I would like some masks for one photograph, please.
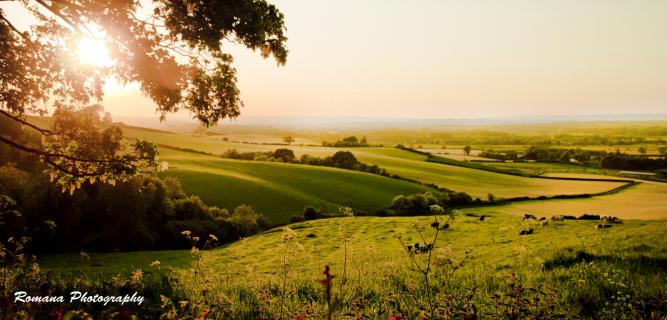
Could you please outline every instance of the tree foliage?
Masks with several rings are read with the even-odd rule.
[[[19,1],[38,21],[27,31],[19,30],[13,18],[0,9],[0,116],[30,129],[43,137],[40,144],[27,144],[10,136],[0,135],[0,142],[38,157],[48,165],[54,179],[66,190],[73,191],[86,181],[125,181],[145,170],[159,169],[158,154],[155,145],[141,141],[128,141],[98,106],[88,107],[102,100],[104,80],[114,78],[123,84],[138,83],[143,94],[151,98],[162,120],[171,112],[187,110],[204,126],[216,125],[221,119],[238,117],[242,105],[232,56],[226,52],[225,45],[233,42],[260,52],[263,57],[273,56],[279,65],[285,64],[287,55],[284,19],[276,7],[262,0],[201,1],[187,0],[180,1],[158,0],[147,3],[137,0],[116,1],[106,0],[77,0],[57,1]],[[96,66],[80,61],[76,54],[76,43],[83,38],[103,41],[113,61],[112,66]],[[28,115],[44,115],[53,112],[51,128],[34,122]]]

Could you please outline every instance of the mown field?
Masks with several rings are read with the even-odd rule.
[[[658,182],[644,181],[637,185],[615,194],[583,199],[539,201],[532,201],[516,203],[511,206],[521,212],[532,212],[543,215],[547,214],[580,215],[586,213],[620,217],[626,219],[667,219],[667,184]]]

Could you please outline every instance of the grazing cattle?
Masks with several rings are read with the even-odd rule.
[[[598,224],[594,227],[597,229],[601,229],[610,228],[613,226],[610,224]]]
[[[486,217],[485,215],[481,215],[479,221],[484,221]]]
[[[548,221],[547,220],[543,220],[540,222],[540,226],[543,227],[547,226],[548,225]]]
[[[575,216],[570,215],[567,215],[563,216],[563,219],[566,220],[577,220],[577,217]]]
[[[527,230],[523,230],[519,231],[519,235],[526,235],[533,234],[533,229],[525,229]]]
[[[535,215],[529,214],[524,214],[523,219],[524,220],[535,220],[537,219]]]
[[[555,215],[557,216],[553,216],[552,215],[551,220],[555,222],[558,221],[564,221],[564,216],[560,215]]]
[[[600,216],[598,215],[584,214],[577,219],[581,220],[600,220]]]
[[[538,220],[540,221],[544,221],[547,219],[544,217],[542,217]]]
[[[619,224],[624,222],[620,219],[614,216],[604,216],[599,219],[605,223]]]

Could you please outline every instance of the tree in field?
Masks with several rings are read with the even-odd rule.
[[[355,136],[351,136],[342,139],[342,142],[350,144],[358,144],[359,142],[358,138]]]
[[[646,154],[647,153],[647,149],[644,147],[640,147],[639,146],[638,151],[642,156]]]
[[[290,145],[296,140],[291,136],[286,136],[283,138],[283,142],[288,143],[286,144]]]
[[[18,17],[13,17],[0,10],[0,116],[39,134],[42,138],[39,143],[25,143],[7,135],[0,135],[0,142],[26,153],[38,156],[46,165],[53,179],[66,190],[72,191],[86,182],[102,181],[114,184],[146,171],[154,171],[160,167],[156,145],[143,141],[129,141],[96,103],[102,100],[104,80],[114,78],[123,84],[138,83],[143,94],[151,98],[162,120],[170,113],[180,110],[188,110],[200,124],[206,127],[217,124],[221,119],[238,117],[242,105],[232,56],[226,52],[225,44],[233,42],[258,51],[264,57],[273,56],[279,65],[285,64],[287,54],[284,18],[277,8],[263,0],[200,1],[190,0],[120,1],[104,0],[37,0],[16,2],[28,9],[38,22],[26,31],[17,29]],[[111,59],[111,65],[97,65],[82,61],[77,55],[77,44],[84,40],[103,42]],[[28,116],[52,114],[52,119],[48,122]]]
[[[468,156],[470,155],[472,148],[468,145],[466,145],[463,149],[464,153]]]
[[[276,149],[273,154],[273,157],[284,162],[293,162],[297,159],[293,151],[289,149],[283,148],[281,149]]]
[[[337,151],[331,159],[332,165],[336,167],[348,169],[352,169],[356,165],[358,164],[358,160],[356,158],[351,152],[347,151]]]

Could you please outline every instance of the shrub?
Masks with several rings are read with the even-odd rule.
[[[315,208],[308,206],[306,207],[305,207],[303,212],[303,216],[305,220],[313,220],[317,219],[318,213],[318,212]]]
[[[268,221],[265,216],[254,211],[253,207],[243,204],[236,208],[232,214],[225,222],[236,230],[237,230],[240,236],[248,236],[268,227],[269,225]]]
[[[293,162],[297,159],[293,151],[289,149],[283,148],[281,149],[277,149],[273,152],[273,156],[274,158],[283,162]]]

